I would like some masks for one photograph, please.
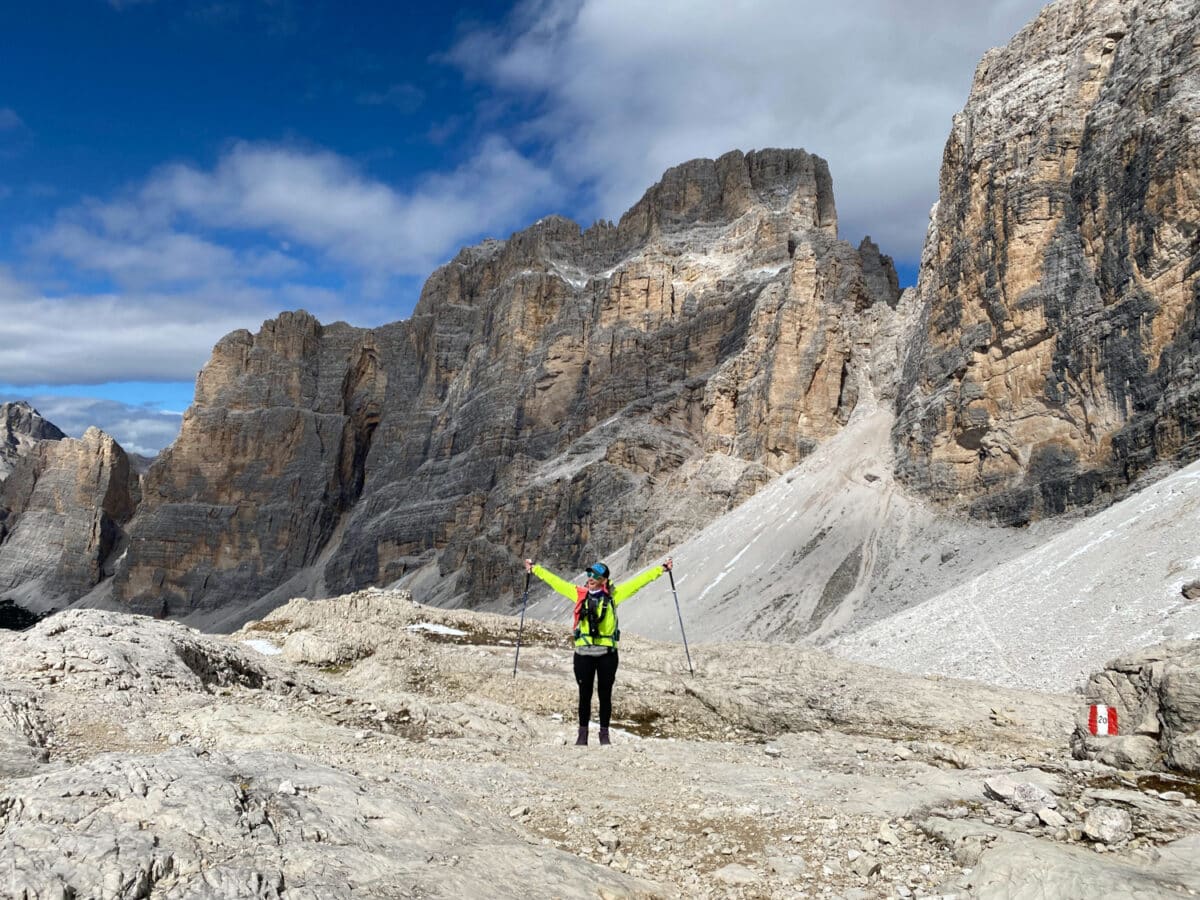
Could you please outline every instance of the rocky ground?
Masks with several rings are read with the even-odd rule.
[[[1069,756],[1080,699],[888,672],[790,646],[737,643],[692,646],[693,676],[682,647],[635,638],[623,642],[611,746],[573,747],[575,692],[563,629],[527,620],[515,678],[515,619],[416,606],[400,593],[366,591],[333,600],[294,601],[227,639],[202,635],[175,623],[87,610],[63,612],[26,632],[0,636],[0,896],[22,897],[788,897],[1184,897],[1199,892],[1200,782],[1176,775],[1122,770]]]

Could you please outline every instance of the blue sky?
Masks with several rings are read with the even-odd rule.
[[[154,453],[174,438],[199,369],[220,336],[238,327],[253,330],[283,309],[306,308],[323,320],[373,326],[408,316],[427,275],[464,245],[505,236],[550,212],[582,222],[619,217],[665,169],[688,159],[768,146],[803,147],[831,162],[842,236],[854,242],[869,233],[912,282],[936,185],[942,147],[983,51],[1006,42],[1041,6],[1029,0],[866,0],[836,8],[806,0],[548,0],[457,4],[273,0],[46,0],[2,5],[0,19],[0,400],[27,399],[71,435],[98,424],[134,452]]]

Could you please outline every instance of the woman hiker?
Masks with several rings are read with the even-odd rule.
[[[576,586],[530,560],[525,560],[525,568],[575,604],[573,669],[579,689],[579,727],[576,745],[587,745],[593,683],[599,678],[599,741],[602,746],[610,744],[609,730],[612,692],[619,661],[618,646],[620,633],[617,623],[616,607],[673,567],[669,557],[662,565],[653,567],[632,579],[616,585],[612,584],[608,567],[600,562],[586,568],[586,586]]]

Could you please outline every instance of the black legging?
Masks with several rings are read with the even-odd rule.
[[[612,691],[618,666],[619,657],[618,650],[614,649],[604,656],[588,656],[576,653],[573,657],[574,674],[579,688],[579,724],[581,728],[587,727],[589,721],[593,687],[593,682],[598,675],[599,693],[599,722],[601,728],[609,728],[612,705]]]

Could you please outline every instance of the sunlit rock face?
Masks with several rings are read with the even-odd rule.
[[[222,338],[198,379],[195,403],[185,415],[180,437],[150,466],[129,552],[117,571],[114,588],[141,612],[174,616],[193,610],[204,597],[257,596],[268,592],[316,558],[342,515],[361,494],[364,458],[379,417],[386,382],[377,365],[378,352],[372,333],[339,323],[325,328],[307,313],[286,313],[264,324],[257,336],[241,330]]]
[[[19,459],[10,476],[0,486],[0,598],[9,599],[36,612],[62,606],[92,589],[107,573],[126,543],[125,526],[132,517],[139,501],[139,479],[120,445],[98,429],[92,427],[79,439],[40,440],[29,454]]]
[[[915,489],[1005,523],[1021,523],[1088,503],[1125,485],[1158,462],[1184,462],[1199,455],[1200,385],[1196,362],[1200,344],[1200,36],[1195,4],[1170,0],[1077,2],[1053,2],[1005,48],[989,52],[980,63],[967,105],[955,118],[942,163],[940,200],[933,214],[919,282],[927,319],[908,362],[895,433],[900,473]]]
[[[858,249],[838,239],[831,177],[824,161],[801,150],[770,150],[690,162],[669,171],[617,224],[601,222],[587,229],[553,216],[508,239],[468,248],[430,277],[412,319],[368,331],[292,313],[222,340],[202,374],[179,440],[151,467],[129,554],[114,583],[117,598],[135,610],[157,612],[165,597],[171,616],[247,602],[279,589],[279,597],[347,590],[425,571],[427,595],[439,599],[488,597],[512,589],[526,555],[581,563],[628,545],[635,562],[659,553],[738,503],[840,429],[862,397],[894,394],[896,343],[874,339],[895,326],[899,293],[892,263],[867,239]]]

